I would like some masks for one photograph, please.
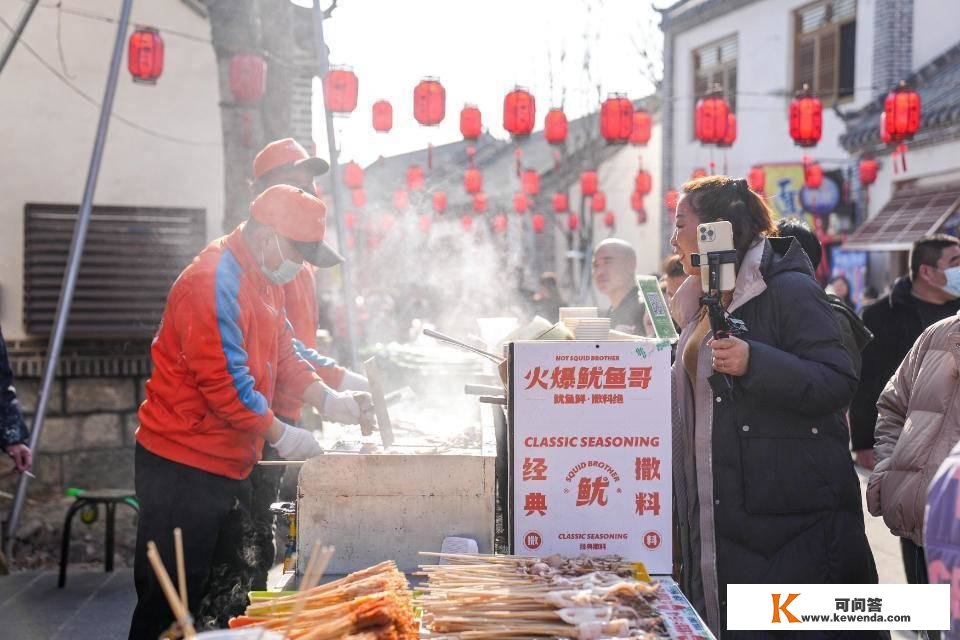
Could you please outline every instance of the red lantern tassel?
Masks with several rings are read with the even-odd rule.
[[[906,156],[907,148],[907,144],[901,144],[897,146],[897,152],[900,156],[902,169],[905,174],[907,170]]]
[[[427,166],[429,170],[432,170],[432,155],[433,147],[432,143],[428,143],[428,151]]]
[[[561,155],[559,150],[555,149],[552,152],[555,165],[555,169],[559,170],[560,166],[560,163]]]

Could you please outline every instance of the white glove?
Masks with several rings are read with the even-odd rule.
[[[375,415],[372,398],[369,393],[357,391],[332,391],[327,395],[320,414],[326,419],[345,424],[359,424],[363,426],[372,426],[375,422]]]
[[[322,449],[310,431],[289,425],[284,424],[284,430],[280,438],[272,445],[284,460],[307,460],[323,453]]]
[[[359,374],[349,370],[347,370],[344,375],[339,388],[340,391],[357,391],[368,392],[370,391],[369,382],[367,378]]]

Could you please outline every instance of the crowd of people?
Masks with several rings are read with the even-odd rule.
[[[726,629],[726,586],[733,583],[876,583],[878,574],[866,532],[856,465],[870,472],[867,495],[870,514],[881,517],[901,543],[906,576],[910,583],[948,582],[960,590],[960,487],[960,239],[941,235],[917,240],[909,256],[909,271],[858,315],[848,279],[838,276],[822,287],[815,275],[824,249],[802,219],[776,220],[768,204],[741,179],[710,175],[684,184],[677,206],[671,256],[662,265],[661,284],[680,335],[672,371],[676,555],[680,585],[714,632]],[[269,144],[257,155],[252,170],[249,218],[229,234],[210,243],[173,284],[151,351],[153,368],[138,415],[135,485],[141,507],[134,572],[138,600],[129,637],[155,639],[174,620],[146,560],[147,541],[155,540],[165,561],[173,558],[171,530],[180,526],[187,547],[189,607],[201,626],[218,627],[243,610],[247,591],[264,588],[274,548],[271,502],[276,499],[282,467],[257,466],[260,459],[307,459],[321,452],[310,431],[296,426],[303,406],[312,405],[326,420],[371,426],[375,419],[366,379],[316,352],[316,273],[343,260],[324,240],[326,212],[312,184],[328,167],[289,138]],[[611,328],[636,335],[654,335],[636,284],[637,250],[622,240],[606,239],[594,248],[592,272],[595,288],[608,299]],[[732,225],[736,284],[718,296],[723,313],[742,322],[746,331],[716,334],[702,299],[697,226],[722,221]],[[10,367],[0,335],[0,445],[21,473],[31,467],[28,432],[17,404]],[[555,274],[545,273],[532,300],[535,313],[554,320],[565,302]]]

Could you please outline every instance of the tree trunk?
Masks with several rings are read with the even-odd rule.
[[[256,154],[267,142],[286,137],[295,137],[302,143],[310,143],[309,124],[296,126],[292,117],[295,98],[309,101],[309,90],[304,97],[304,81],[313,75],[310,12],[285,0],[203,0],[209,12],[212,36],[218,67],[224,160],[224,206],[223,231],[228,232],[247,217],[252,194],[249,187],[253,160]],[[235,101],[229,83],[229,70],[232,57],[240,53],[256,53],[267,61],[266,93],[260,103],[255,105],[241,105]]]

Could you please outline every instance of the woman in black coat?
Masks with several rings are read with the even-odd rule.
[[[726,585],[733,583],[877,583],[876,569],[865,533],[858,480],[847,447],[847,432],[841,411],[850,403],[856,383],[851,360],[841,341],[841,330],[798,242],[775,237],[769,208],[743,181],[713,175],[684,184],[672,244],[689,276],[673,300],[674,317],[683,328],[673,371],[674,405],[674,481],[682,568],[681,585],[713,630],[731,638],[741,632],[726,632]],[[722,296],[727,313],[745,322],[746,334],[714,340],[701,304],[699,269],[691,265],[691,255],[698,252],[696,225],[721,220],[731,221],[737,255],[735,291]],[[730,392],[711,385],[718,373],[733,383]]]

